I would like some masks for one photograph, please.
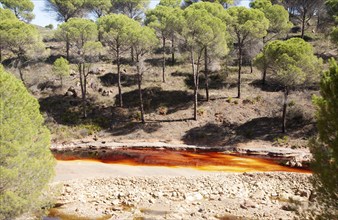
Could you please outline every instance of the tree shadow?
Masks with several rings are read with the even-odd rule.
[[[257,79],[248,84],[254,88],[258,88],[262,90],[262,91],[269,92],[278,92],[283,91],[284,87],[279,84],[266,81],[264,85],[263,86],[262,81],[261,79]]]
[[[272,142],[276,141],[276,139],[285,136],[290,136],[296,138],[300,138],[311,137],[315,132],[315,126],[312,126],[311,123],[298,118],[292,118],[288,120],[286,126],[287,132],[282,134],[282,119],[279,117],[259,117],[261,118],[256,118],[249,121],[235,128],[234,129],[236,136],[231,140],[230,140],[228,144],[232,144],[241,143],[251,140],[262,140]]]
[[[174,72],[173,73],[172,71],[171,76],[176,77],[188,77],[192,74],[191,73],[176,71]]]
[[[256,118],[249,121],[235,128],[236,135],[235,142],[240,142],[246,139],[250,139],[251,140],[256,139],[269,141],[273,141],[276,136],[276,133],[280,135],[281,131],[281,119],[277,117],[259,117],[261,118]]]
[[[140,130],[142,130],[147,133],[151,133],[155,132],[162,127],[159,123],[147,123],[143,124],[139,122],[128,122],[126,123],[114,123],[112,124],[110,133],[114,136],[126,135],[137,131]]]
[[[145,62],[150,65],[156,67],[162,67],[163,63],[163,58],[148,58],[150,59],[146,59]],[[171,58],[166,58],[166,66],[177,66],[183,64],[183,62],[181,61],[175,60],[175,62],[173,63]]]
[[[58,58],[65,57],[61,55],[60,54],[56,55],[53,54],[49,56],[45,61],[45,63],[49,64],[53,64]]]
[[[81,104],[82,100],[80,98],[76,98],[68,96],[58,95],[54,95],[48,97],[39,99],[40,109],[43,112],[47,113],[48,116],[53,118],[56,123],[69,126],[74,126],[84,124],[94,124],[99,126],[102,128],[109,128],[111,123],[111,108],[95,104],[92,99],[88,99],[87,105],[88,117],[83,119],[82,114]]]
[[[142,90],[143,98],[144,109],[146,113],[156,112],[159,107],[163,107],[167,108],[167,114],[170,114],[180,110],[189,109],[193,104],[193,95],[188,92],[184,91],[165,91],[161,89],[163,88],[157,87],[147,88]],[[135,108],[139,107],[139,95],[138,90],[134,90],[123,94],[122,95],[124,103],[124,107],[129,108]],[[116,102],[120,101],[118,95],[115,96]]]
[[[213,73],[209,74],[209,89],[216,89],[233,88],[237,86],[237,84],[235,83],[228,83],[226,82],[227,78],[227,75],[222,75],[218,73]],[[193,89],[194,87],[194,80],[192,75],[191,74],[184,76],[186,77],[184,81],[188,88]],[[201,89],[205,89],[205,75],[202,73],[200,73],[199,76],[199,88]]]
[[[49,89],[53,91],[57,90],[57,89],[61,88],[61,85],[55,85],[54,82],[53,82],[49,80],[46,81],[38,84],[37,87],[40,91],[43,91]]]
[[[118,74],[116,73],[108,73],[104,75],[99,77],[100,80],[102,85],[107,87],[112,86],[116,86],[118,83]],[[135,85],[137,85],[137,76],[136,74],[130,75],[123,73],[121,75],[121,82],[122,86],[127,87]]]
[[[217,145],[221,145],[229,134],[227,129],[221,125],[219,125],[211,123],[208,123],[201,127],[196,127],[186,132],[186,133],[182,138],[182,142],[183,140],[185,144],[202,145],[207,146]]]
[[[128,57],[129,58],[121,57],[120,58],[120,64],[123,65],[127,65],[132,66],[133,64],[133,63],[132,59]],[[117,64],[117,60],[115,59],[111,62],[115,65]]]

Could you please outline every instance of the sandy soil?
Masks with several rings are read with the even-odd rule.
[[[90,178],[101,178],[120,177],[143,176],[184,176],[201,175],[211,173],[206,171],[200,171],[195,169],[187,168],[171,168],[167,167],[145,166],[135,166],[115,164],[107,164],[95,162],[85,161],[58,161],[56,168],[56,175],[54,179],[54,182],[73,180],[77,179],[78,180]]]

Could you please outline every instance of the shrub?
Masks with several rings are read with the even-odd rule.
[[[49,149],[50,143],[50,134],[47,128],[43,125],[44,121],[42,116],[39,111],[39,106],[38,101],[29,94],[22,82],[17,79],[12,75],[4,71],[0,65],[0,120],[1,124],[0,129],[0,171],[1,175],[0,182],[0,219],[12,219],[20,215],[25,212],[41,207],[44,201],[41,201],[42,192],[46,187],[53,175],[53,169],[55,162]]]

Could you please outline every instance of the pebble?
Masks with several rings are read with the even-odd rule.
[[[287,173],[248,173],[242,174],[214,173],[215,174],[183,177],[164,176],[160,178],[156,177],[121,177],[67,181],[64,185],[63,193],[60,194],[59,201],[69,201],[62,206],[62,210],[68,210],[70,213],[75,210],[90,219],[101,217],[102,213],[106,214],[114,212],[114,219],[131,219],[135,218],[152,219],[215,219],[215,216],[222,216],[226,213],[236,216],[242,216],[253,219],[271,219],[272,215],[276,219],[289,219],[295,217],[296,212],[292,211],[297,207],[288,206],[285,200],[291,199],[300,203],[308,202],[308,193],[312,188],[307,174]],[[151,212],[142,212],[142,209],[151,209]],[[169,211],[161,213],[162,208]]]

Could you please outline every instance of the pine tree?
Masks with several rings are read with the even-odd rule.
[[[330,62],[330,69],[323,74],[320,85],[321,87],[320,93],[321,97],[316,96],[312,99],[317,108],[317,125],[319,133],[317,140],[313,140],[311,144],[311,151],[314,157],[312,165],[312,169],[314,172],[314,185],[320,195],[319,198],[323,201],[325,205],[330,206],[326,214],[335,215],[335,217],[333,216],[327,217],[327,219],[337,219],[338,215],[338,136],[338,65],[336,61],[332,59]]]
[[[55,161],[49,149],[50,143],[50,134],[46,127],[43,125],[44,121],[42,116],[39,111],[39,106],[38,101],[29,94],[20,80],[16,79],[13,75],[8,73],[0,66],[0,171],[1,175],[0,182],[0,219],[11,219],[23,213],[42,206],[41,193],[53,176]]]

